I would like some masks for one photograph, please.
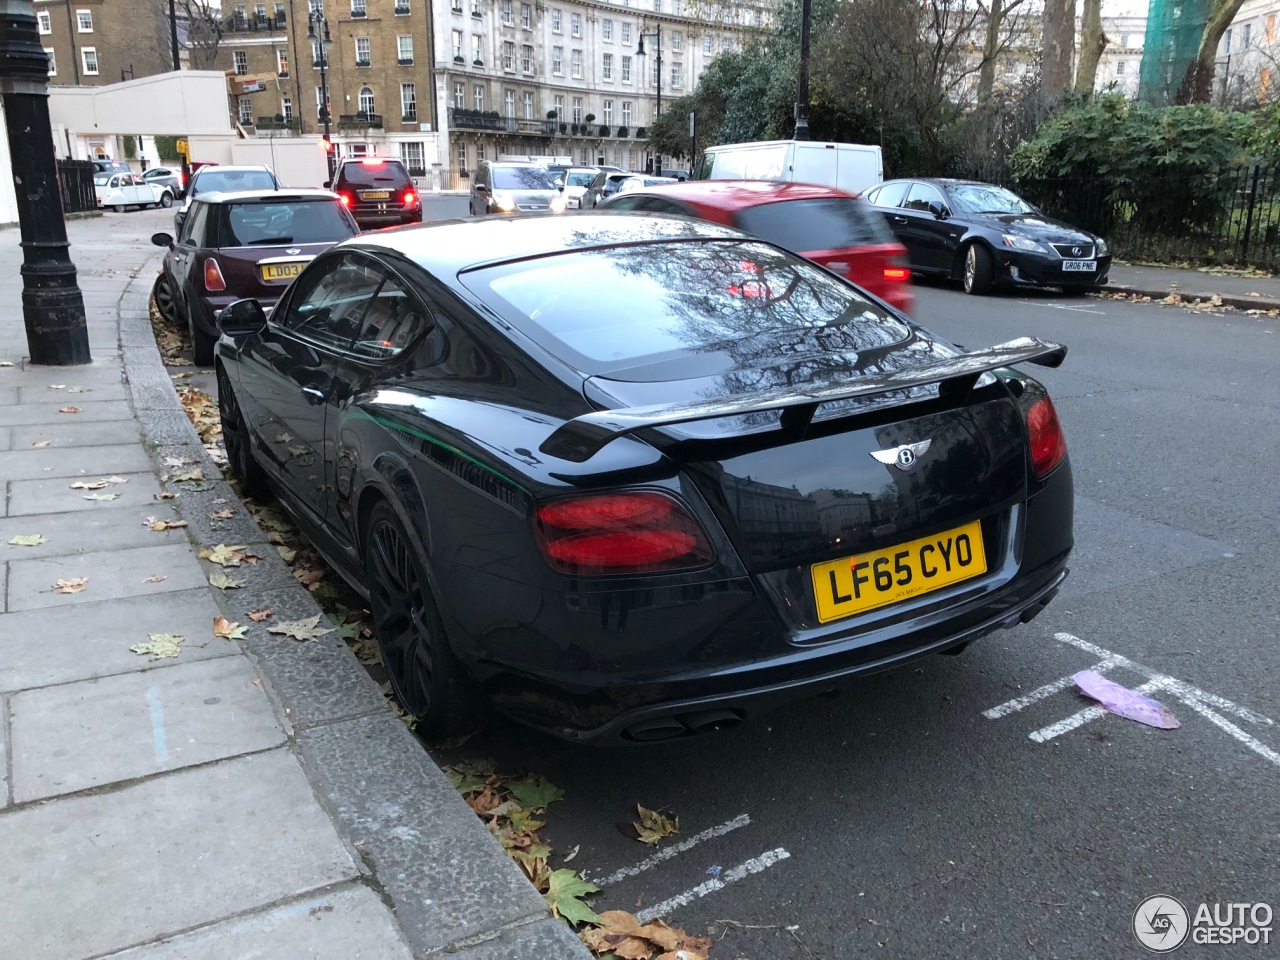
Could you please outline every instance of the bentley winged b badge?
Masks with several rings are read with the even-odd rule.
[[[911,469],[919,458],[924,455],[931,446],[932,440],[927,439],[911,444],[906,444],[881,450],[870,451],[870,455],[883,464],[894,466],[903,471]]]

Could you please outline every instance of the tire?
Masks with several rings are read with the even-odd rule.
[[[166,209],[172,207],[174,203],[174,196],[166,190],[162,195],[158,205]]]
[[[262,501],[269,497],[270,490],[266,473],[253,456],[248,427],[234,394],[229,378],[223,369],[217,370],[218,405],[229,471],[238,484],[242,497]]]
[[[981,243],[971,243],[966,251],[962,271],[963,286],[966,293],[973,295],[984,295],[991,287],[994,276],[994,264],[990,253]]]
[[[173,297],[171,286],[165,273],[161,272],[157,277],[152,292],[152,298],[162,319],[168,324],[179,325],[181,320],[176,299]]]
[[[475,730],[480,696],[474,684],[452,653],[437,605],[425,574],[426,564],[417,545],[411,540],[394,508],[384,500],[372,507],[363,532],[365,574],[376,636],[392,690],[403,707],[429,737],[444,738]]]
[[[122,213],[126,212],[127,206],[123,204],[115,204],[113,207],[115,213]]]
[[[213,365],[217,338],[206,333],[196,321],[195,316],[195,310],[189,302],[186,310],[188,322],[188,328],[192,345],[194,365],[198,367],[208,367]]]

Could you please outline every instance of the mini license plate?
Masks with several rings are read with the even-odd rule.
[[[260,274],[263,280],[267,282],[292,279],[298,275],[306,264],[305,260],[295,262],[264,264],[260,265]]]
[[[359,194],[361,200],[385,200],[390,198],[390,191],[360,191]]]
[[[961,527],[880,550],[811,565],[811,573],[819,622],[826,623],[919,596],[985,574],[987,567],[980,521],[974,521]]]
[[[1063,260],[1063,272],[1094,272],[1097,268],[1097,264],[1096,260]]]

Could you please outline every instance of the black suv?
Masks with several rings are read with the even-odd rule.
[[[331,185],[362,229],[422,222],[422,205],[416,187],[403,164],[399,160],[381,157],[341,160]]]

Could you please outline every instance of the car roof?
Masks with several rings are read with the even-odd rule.
[[[286,188],[275,190],[216,191],[201,195],[196,202],[220,204],[233,203],[272,202],[326,200],[339,201],[338,195],[330,191],[316,188],[305,188],[293,189]]]
[[[369,156],[367,157],[350,157],[344,158],[339,161],[339,166],[354,165],[376,166],[393,163],[399,165],[403,165],[401,158],[386,156]]]
[[[660,184],[640,190],[629,191],[629,195],[652,194],[686,202],[692,205],[704,205],[726,210],[737,210],[782,201],[833,198],[853,198],[852,194],[826,186],[772,181],[730,180],[693,180]]]
[[[754,239],[738,230],[685,217],[654,214],[612,213],[600,211],[571,217],[554,214],[491,218],[447,220],[376,231],[343,241],[337,246],[362,248],[401,255],[446,281],[461,271],[484,265],[580,250],[640,243],[706,239]]]
[[[489,163],[493,167],[509,167],[532,168],[546,171],[546,166],[540,163],[528,161],[496,160],[491,161],[483,161]]]

